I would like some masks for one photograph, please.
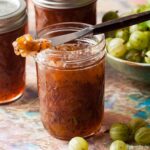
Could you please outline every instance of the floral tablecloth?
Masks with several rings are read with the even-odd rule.
[[[27,87],[23,97],[17,101],[8,105],[4,105],[0,106],[0,150],[67,150],[67,142],[58,140],[50,136],[44,128],[40,120],[39,106],[39,102],[37,93],[36,80],[36,74],[34,60],[31,58],[27,58]],[[149,120],[150,112],[150,86],[128,79],[126,77],[112,69],[109,65],[106,65],[106,78],[105,101],[105,115],[102,128],[101,133],[89,139],[90,146],[89,150],[107,150],[111,141],[109,138],[108,133],[104,133],[109,127],[111,123],[116,121],[123,122],[127,122],[130,117],[140,117]],[[126,12],[130,9],[135,6],[135,2],[143,4],[144,0],[98,0],[98,22],[100,22],[102,14],[106,11],[113,9],[114,10],[118,10],[122,13]],[[34,33],[33,19],[34,15],[32,8],[32,6],[29,7],[30,15],[29,13],[30,27],[30,32]],[[130,145],[129,148],[131,150],[150,150],[150,147],[144,147],[140,146]]]

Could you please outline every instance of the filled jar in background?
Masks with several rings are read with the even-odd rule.
[[[21,96],[24,90],[25,86],[25,59],[15,55],[14,52],[13,48],[12,43],[18,37],[24,34],[25,34],[26,28],[27,18],[26,9],[26,5],[24,1],[24,0],[8,0],[4,1],[0,1],[0,104],[10,102],[15,100]]]
[[[76,136],[88,137],[98,132],[101,126],[102,118],[103,118],[104,106],[103,98],[104,94],[104,76],[105,68],[104,70],[105,58],[105,45],[104,36],[102,35],[97,36],[89,35],[88,37],[81,39],[52,48],[39,53],[36,58],[37,75],[38,83],[38,89],[40,101],[40,109],[42,121],[45,127],[51,135],[57,138],[68,140]],[[60,24],[52,25],[42,30],[38,33],[39,38],[47,38],[55,36],[73,32],[89,26],[91,25],[80,23],[62,23]]]
[[[35,6],[36,24],[36,30],[38,31],[49,25],[57,23],[66,22],[81,22],[91,24],[96,24],[96,0],[56,0],[50,1],[52,0],[33,0]]]

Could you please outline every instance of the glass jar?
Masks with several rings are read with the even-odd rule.
[[[12,44],[12,42],[16,40],[17,37],[22,35],[25,33],[26,27],[27,16],[26,13],[26,5],[24,1],[25,0],[14,0],[8,1],[10,0],[6,0],[4,1],[0,1],[0,104],[11,102],[15,100],[21,96],[24,90],[25,84],[25,59],[15,55]]]
[[[28,2],[29,4],[28,0],[25,0],[27,7],[28,10]]]
[[[58,46],[54,49],[49,49],[39,53],[36,57],[37,76],[38,82],[38,89],[40,101],[40,108],[42,121],[45,127],[51,135],[57,138],[68,140],[76,136],[87,137],[92,135],[99,131],[102,121],[104,109],[104,104],[103,100],[104,92],[104,79],[105,49],[104,51],[105,45],[104,36],[102,35],[96,36],[90,35],[85,38],[76,40],[70,43]],[[39,38],[47,38],[52,37],[56,35],[61,35],[65,33],[70,33],[81,29],[89,26],[88,24],[78,23],[62,23],[60,24],[52,25],[39,32]]]
[[[35,5],[36,24],[36,30],[38,31],[49,25],[64,22],[80,22],[92,24],[96,24],[96,0],[52,0],[54,1],[48,0],[33,0],[33,1]]]

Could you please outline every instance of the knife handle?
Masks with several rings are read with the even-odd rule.
[[[93,27],[93,34],[97,34],[104,33],[115,30],[127,27],[133,25],[146,21],[150,20],[150,11],[146,11],[146,12],[141,13],[128,16],[117,19],[112,20],[104,22],[105,23],[98,24],[94,26]]]

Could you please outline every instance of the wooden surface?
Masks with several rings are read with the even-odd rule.
[[[44,128],[40,120],[39,105],[39,101],[37,93],[36,78],[35,64],[33,58],[27,58],[27,70],[26,81],[27,87],[23,97],[17,101],[8,105],[4,105],[0,106],[0,150],[67,150],[67,146],[68,142],[58,140],[50,136]],[[105,150],[109,149],[110,140],[108,134],[109,133],[104,133],[109,127],[113,122],[128,122],[129,118],[137,116],[145,119],[149,121],[150,111],[150,86],[128,79],[126,77],[112,69],[108,64],[106,67],[106,78],[105,101],[105,115],[101,131],[99,134],[89,139],[90,146],[89,150]],[[120,14],[126,12],[132,7],[134,7],[134,4],[132,0],[98,0],[98,22],[100,22],[102,14],[106,11],[113,9],[114,10],[120,10]],[[34,15],[32,6],[30,4],[29,11],[30,32],[34,35]],[[150,150],[150,147],[134,146],[130,145],[128,150]],[[139,0],[138,2],[144,2]]]

